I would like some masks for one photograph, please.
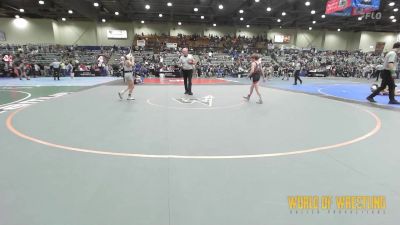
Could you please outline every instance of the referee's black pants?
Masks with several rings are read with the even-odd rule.
[[[388,70],[383,70],[381,73],[382,83],[381,81],[381,86],[369,96],[369,98],[373,98],[379,94],[380,94],[381,91],[385,90],[388,85],[389,89],[389,97],[390,101],[395,101],[395,87],[396,87],[394,79],[392,76],[390,71]]]
[[[53,75],[55,81],[57,77],[58,80],[60,80],[60,68],[54,68],[53,71]]]
[[[300,78],[300,70],[296,70],[294,73],[294,77],[295,79],[294,84],[297,85],[297,80],[299,80],[302,85],[302,80]]]
[[[182,70],[184,81],[185,89],[185,93],[189,94],[192,93],[192,82],[193,70]]]

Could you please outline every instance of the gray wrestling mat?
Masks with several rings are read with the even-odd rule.
[[[398,112],[352,104],[304,94],[266,88],[261,88],[265,104],[257,105],[255,96],[250,102],[243,101],[241,97],[247,94],[249,85],[235,85],[194,86],[195,97],[183,96],[182,86],[138,86],[135,93],[136,101],[118,100],[116,92],[124,87],[111,85],[97,87],[35,104],[22,109],[0,114],[1,127],[0,152],[0,225],[26,224],[35,225],[51,224],[98,225],[115,224],[148,225],[188,225],[343,224],[372,224],[389,225],[399,221],[400,201],[399,195],[400,181],[398,177],[400,155],[397,145],[400,116]],[[287,197],[296,195],[381,195],[386,197],[387,208],[382,211],[334,211],[290,210]]]

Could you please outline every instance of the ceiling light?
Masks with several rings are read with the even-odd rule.
[[[21,17],[19,15],[15,15],[15,18],[19,19]]]
[[[105,23],[106,21],[106,19],[102,19],[102,22]]]
[[[327,16],[323,14],[322,16],[321,14],[321,18],[325,18]]]
[[[358,17],[358,21],[361,21],[362,19],[362,17]]]
[[[251,27],[249,26],[251,25],[246,25],[247,28]]]
[[[243,21],[245,19],[242,17],[241,16],[240,21]]]
[[[73,14],[73,11],[72,10],[68,10],[69,15],[70,14]]]
[[[342,30],[340,28],[336,30],[339,32]]]
[[[24,9],[23,10],[22,8],[18,10],[22,13],[24,13]]]
[[[309,30],[312,30],[312,27],[309,27]]]
[[[180,22],[178,22],[179,27],[181,25],[183,24]]]
[[[142,20],[141,23],[144,24],[146,22]]]
[[[216,27],[218,25],[214,23],[213,26]]]
[[[161,19],[163,16],[163,14],[160,13],[159,16]]]
[[[221,10],[225,7],[221,4],[219,4],[218,8]]]
[[[317,11],[313,10],[312,9],[311,14],[315,14],[316,12]]]
[[[99,3],[97,2],[95,2],[93,3],[94,7],[99,7]]]
[[[392,20],[393,24],[394,23],[398,21],[395,19]]]
[[[282,16],[285,16],[286,14],[286,12],[282,12]]]
[[[393,10],[394,12],[398,12],[398,8],[394,8]]]
[[[171,7],[172,5],[171,1],[170,3],[169,1],[167,4],[168,7]]]
[[[66,21],[66,18],[62,18],[62,21]]]
[[[260,2],[260,0],[255,0],[256,3]]]
[[[305,4],[306,6],[310,6],[310,2],[308,1],[306,1]]]
[[[118,17],[119,13],[120,12],[115,12],[115,16],[116,14]]]
[[[202,21],[205,17],[203,16],[201,16]]]
[[[41,5],[44,5],[46,3],[42,0],[41,0],[37,2]]]
[[[316,24],[316,21],[312,21],[313,24]]]
[[[395,2],[391,2],[387,5],[392,6],[396,5],[395,4]]]
[[[267,11],[269,12],[273,9],[271,7],[267,7]]]
[[[392,15],[392,16],[389,17],[389,19],[394,19],[396,17]]]
[[[150,5],[146,4],[145,7],[145,9],[149,10],[150,9]]]
[[[280,23],[281,21],[281,19],[277,19],[277,22]]]
[[[200,10],[198,8],[194,8],[194,11],[197,12]]]
[[[244,12],[244,10],[240,9],[239,12],[241,14],[245,13]]]

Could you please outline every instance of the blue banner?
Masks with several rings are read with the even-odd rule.
[[[380,7],[380,0],[352,0],[352,6],[358,8],[367,8],[375,10],[378,10]]]

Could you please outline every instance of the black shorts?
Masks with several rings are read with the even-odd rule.
[[[253,83],[255,83],[259,82],[260,78],[261,78],[260,75],[253,75],[252,78]]]

